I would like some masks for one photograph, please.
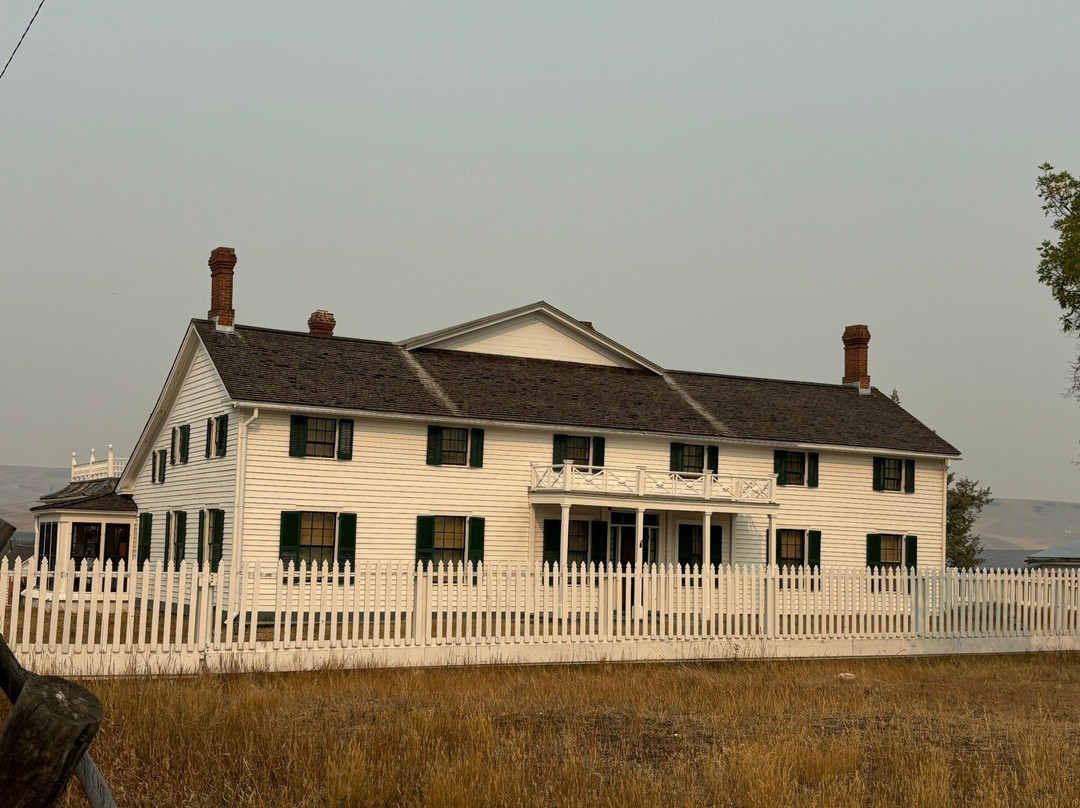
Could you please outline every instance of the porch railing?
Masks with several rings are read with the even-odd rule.
[[[272,562],[248,562],[216,572],[186,562],[166,571],[158,563],[135,571],[109,565],[87,572],[51,572],[32,561],[0,563],[0,630],[17,653],[36,669],[88,674],[196,670],[247,663],[269,669],[294,669],[305,664],[431,664],[510,660],[547,662],[607,658],[714,658],[733,655],[849,655],[853,653],[896,654],[1080,648],[1080,570],[960,571],[953,569],[872,569],[853,567],[790,570],[763,566],[721,566],[705,570],[674,565],[569,567],[512,562],[459,565],[360,561],[356,565],[299,569]]]
[[[646,497],[662,497],[720,501],[770,503],[775,501],[776,475],[748,476],[654,470],[644,466],[625,468],[602,466],[585,466],[568,463],[561,465],[549,465],[533,462],[531,491],[560,491]]]

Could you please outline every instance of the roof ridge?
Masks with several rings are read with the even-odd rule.
[[[848,389],[855,389],[853,384],[834,383],[805,380],[779,379],[775,378],[716,373],[704,371],[676,370],[668,370],[667,373],[674,373],[688,375],[748,381],[757,381],[781,384],[787,384]],[[871,391],[882,392],[875,386],[871,386]]]
[[[388,346],[396,347],[394,342],[383,340],[376,340],[367,338],[336,335],[325,336],[321,335],[313,335],[307,332],[238,324],[233,327],[233,331],[245,330],[300,337],[309,337],[321,340],[332,340]],[[213,322],[203,318],[192,318],[191,322],[204,325],[213,326]]]

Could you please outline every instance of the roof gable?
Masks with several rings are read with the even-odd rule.
[[[659,374],[664,373],[660,367],[586,325],[543,301],[405,340],[397,343],[410,352],[424,347],[494,355],[507,356],[646,370]]]

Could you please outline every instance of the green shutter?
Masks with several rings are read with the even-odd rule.
[[[468,560],[473,563],[479,563],[484,561],[485,525],[485,519],[482,517],[469,517],[468,531]]]
[[[200,569],[203,567],[205,559],[204,556],[206,511],[200,508],[199,513],[197,539],[197,564]]]
[[[171,431],[169,454],[169,465],[175,465],[177,461],[178,435],[178,427],[173,427]]]
[[[779,566],[782,558],[782,538],[780,530],[776,530],[774,537],[774,556],[773,563]]]
[[[808,532],[808,541],[809,545],[808,552],[808,564],[811,569],[820,567],[821,561],[821,531],[812,530]]]
[[[144,513],[139,515],[139,525],[138,568],[141,570],[144,564],[150,557],[151,552],[152,530],[153,516],[149,513]]]
[[[291,415],[290,424],[289,456],[294,457],[306,457],[307,435],[307,426],[308,420],[306,416],[298,415]]]
[[[226,456],[228,435],[228,424],[229,418],[228,413],[217,417],[218,426],[216,438],[215,455],[219,456]]]
[[[819,453],[811,452],[807,456],[807,483],[808,487],[814,488],[818,487],[819,473]]]
[[[914,568],[918,566],[917,536],[913,535],[909,535],[905,537],[905,567]]]
[[[595,435],[592,439],[592,450],[591,465],[595,467],[601,467],[605,466],[606,441],[605,437]]]
[[[707,470],[714,474],[719,473],[719,447],[714,445],[709,445],[707,448]]]
[[[337,560],[338,564],[343,566],[347,563],[355,566],[357,516],[353,513],[342,513],[338,515]]]
[[[723,534],[722,525],[710,525],[710,562],[713,567],[718,567],[723,563],[722,556],[722,550],[723,546],[722,537]]]
[[[879,457],[873,457],[873,490],[878,491],[883,491],[885,487],[884,476],[885,458]]]
[[[786,486],[786,458],[787,452],[784,450],[774,450],[774,472],[777,476],[777,485],[782,486]]]
[[[881,566],[881,534],[868,534],[866,538],[866,562],[868,567],[876,568]]]
[[[351,419],[339,419],[337,425],[338,442],[337,455],[337,460],[351,460],[353,456],[354,421]]]
[[[568,439],[566,435],[556,433],[553,437],[553,465],[562,465],[566,459]]]
[[[470,467],[477,468],[483,467],[484,453],[484,430],[479,428],[474,428],[470,430],[470,440],[469,451],[470,449],[469,463]]]
[[[186,558],[186,512],[178,511],[175,515],[175,544],[176,548],[175,555],[175,561],[178,566]]]
[[[166,512],[165,531],[165,540],[163,560],[163,566],[165,570],[169,568],[170,546],[172,533],[172,516],[171,512]]]
[[[590,563],[600,566],[604,564],[607,560],[608,536],[608,522],[598,520],[590,522]]]
[[[188,462],[189,458],[190,432],[190,424],[186,424],[180,427],[180,463],[185,464]]]
[[[418,516],[416,532],[416,561],[430,562],[434,559],[435,516]]]
[[[682,524],[678,528],[678,562],[680,566],[691,566],[694,562],[693,544],[694,530],[694,525]]]
[[[543,523],[543,562],[546,564],[554,564],[559,563],[561,551],[561,519],[546,519]]]
[[[211,572],[217,573],[223,554],[224,523],[225,511],[218,509],[212,511],[213,531],[211,546]]]
[[[904,462],[904,491],[907,493],[915,493],[915,459],[906,459]]]
[[[286,564],[297,564],[299,560],[300,528],[301,518],[300,512],[281,512],[280,523],[279,558]]]
[[[684,451],[684,444],[672,442],[670,445],[670,466],[669,470],[675,472],[681,472],[685,470]]]
[[[158,472],[158,482],[162,484],[165,480],[166,464],[166,456],[167,454],[165,450],[161,450],[158,454],[159,465]]]
[[[152,484],[157,484],[157,471],[158,467],[157,456],[157,452],[156,450],[152,453],[151,466],[151,480]]]
[[[213,419],[208,417],[206,425],[205,454],[205,458],[210,458],[212,447],[213,423]]]
[[[443,427],[429,424],[428,428],[426,461],[427,465],[440,466],[442,463]]]

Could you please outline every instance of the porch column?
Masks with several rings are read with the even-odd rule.
[[[569,519],[571,506],[568,504],[562,504],[561,509],[560,532],[560,571],[565,571],[568,558]]]
[[[774,554],[773,547],[775,546],[776,534],[777,529],[775,515],[770,513],[768,516],[768,536],[765,549],[766,555],[766,564],[777,564],[779,559],[773,558]]]
[[[635,556],[635,575],[636,581],[634,602],[636,606],[642,606],[644,602],[643,593],[643,549],[645,537],[644,536],[644,517],[645,509],[639,507],[636,511],[636,533]]]
[[[703,533],[702,556],[702,572],[706,573],[710,570],[711,554],[711,521],[712,513],[709,511],[703,511]]]
[[[711,565],[711,525],[712,511],[703,511],[703,520],[702,565],[701,573],[702,587],[702,605],[705,618],[704,623],[701,627],[701,631],[707,635],[711,635],[715,622],[713,616],[713,571]]]

